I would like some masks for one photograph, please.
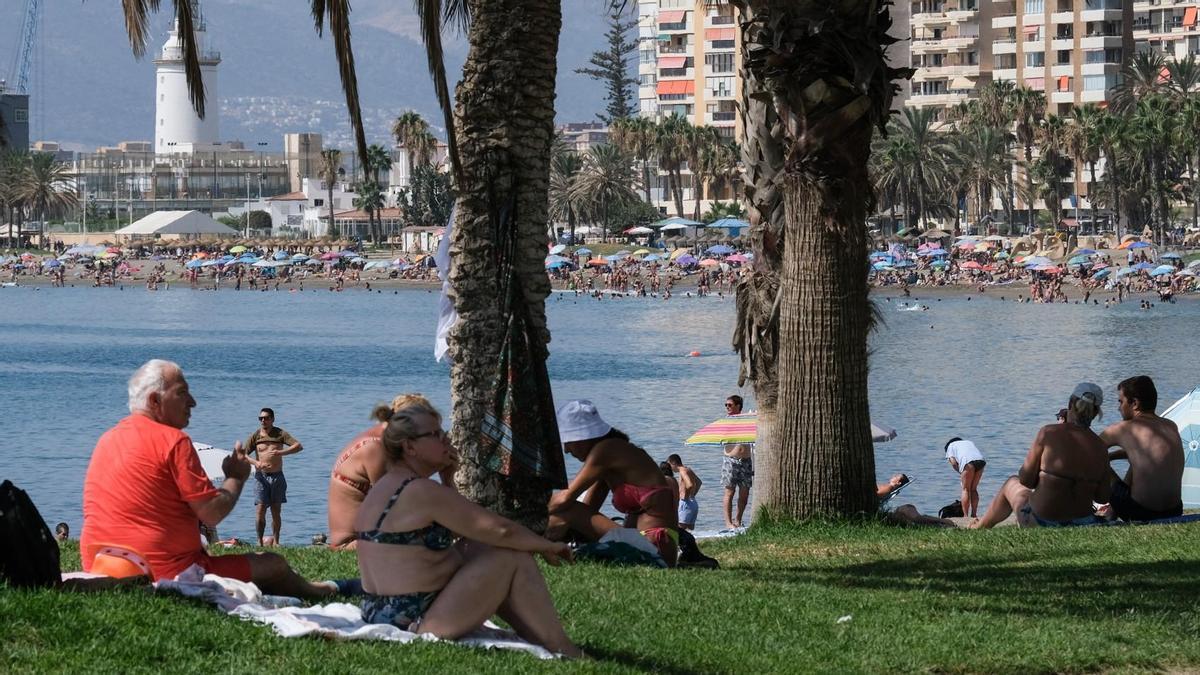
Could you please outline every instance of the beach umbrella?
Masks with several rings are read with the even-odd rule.
[[[995,254],[994,258],[998,260],[1002,260],[1007,259],[1011,257],[1006,251],[1001,251]]]
[[[734,249],[731,247],[723,244],[720,244],[709,247],[705,252],[711,255],[725,255],[733,253]]]
[[[326,261],[336,260],[340,257],[339,254],[332,252],[327,252],[319,256],[319,260]]]
[[[1039,265],[1029,268],[1035,271],[1056,274],[1062,271],[1059,267],[1051,264],[1045,264]]]
[[[734,254],[727,257],[725,261],[732,263],[744,263],[749,261],[749,258],[743,255],[739,254]]]
[[[637,226],[624,231],[625,234],[634,235],[642,235],[651,234],[655,231],[650,228],[643,226]]]
[[[915,262],[911,260],[904,259],[897,262],[893,265],[898,269],[904,269],[911,268],[916,266]]]
[[[1110,275],[1111,270],[1109,269],[1103,269],[1093,273],[1091,278],[1098,279],[1103,279]]]
[[[962,264],[961,267],[962,269],[973,270],[980,270],[984,267],[977,262],[973,261],[969,261]]]
[[[589,255],[593,252],[591,249],[584,247],[580,247],[574,251],[574,254],[581,256]]]
[[[1128,248],[1133,249],[1138,249],[1143,248],[1152,247],[1152,244],[1144,241],[1136,241],[1129,244]]]
[[[658,261],[663,259],[663,256],[658,254],[651,254],[646,256],[643,260],[645,262],[653,262]]]
[[[1051,265],[1054,263],[1050,259],[1044,256],[1033,256],[1025,258],[1021,262],[1021,264],[1028,267],[1033,267],[1047,265]]]
[[[610,261],[606,259],[602,258],[597,258],[589,260],[585,263],[588,266],[597,267],[610,265]]]
[[[1132,268],[1122,268],[1116,272],[1115,276],[1119,278],[1131,274],[1135,273],[1136,270]]]
[[[1132,269],[1136,271],[1145,271],[1153,269],[1155,267],[1150,263],[1146,262],[1142,262],[1132,266]]]
[[[1182,479],[1182,499],[1186,508],[1200,506],[1200,387],[1188,393],[1166,410],[1162,416],[1175,422],[1183,442],[1184,456],[1185,460]]]
[[[623,259],[625,256],[618,255],[616,254],[612,254],[614,255],[604,256],[604,259],[610,264],[616,263]]]
[[[943,260],[939,260],[934,262],[929,265],[933,268],[938,269],[943,269],[948,267],[949,263]]]
[[[1152,276],[1157,276],[1170,275],[1174,274],[1175,270],[1174,266],[1168,265],[1161,265],[1153,269],[1154,270],[1149,274]]]
[[[689,249],[675,249],[670,256],[670,260],[676,260],[679,258],[689,254]]]
[[[309,260],[309,256],[301,253],[297,253],[291,256],[291,260],[294,262],[303,262]]]
[[[652,227],[657,227],[661,229],[683,229],[687,227],[704,227],[704,223],[680,217],[671,217],[651,224]]]
[[[322,260],[315,258],[311,258],[303,262],[304,264],[312,266],[318,266],[323,264]]]
[[[640,248],[632,253],[631,255],[636,256],[641,256],[646,255],[651,253],[650,249]]]
[[[1093,263],[1087,255],[1079,255],[1069,259],[1067,264],[1070,266],[1078,266],[1089,265]]]
[[[719,261],[709,258],[705,258],[707,259],[700,260],[698,264],[702,267],[711,267],[719,265]]]
[[[263,259],[254,262],[249,265],[255,267],[263,268],[268,267],[274,267],[279,263],[276,261]]]
[[[872,252],[868,258],[873,260],[879,258],[891,258],[893,257],[891,253],[883,251]]]
[[[1160,259],[1181,259],[1181,256],[1177,253],[1170,252],[1168,253],[1164,253],[1159,256]]]
[[[748,414],[726,416],[707,424],[685,440],[685,445],[702,446],[720,446],[728,444],[749,443],[756,442],[757,413],[746,413]],[[885,442],[895,438],[897,432],[893,429],[871,423],[872,441],[877,442]]]
[[[341,251],[338,255],[342,257],[355,257],[361,255],[357,251],[346,249]]]
[[[683,266],[696,264],[699,261],[693,255],[686,254],[674,259],[674,262],[679,265]]]
[[[246,246],[242,245],[236,245],[227,250],[231,253],[236,254],[241,253],[248,250]]]
[[[549,249],[549,254],[553,254],[552,255],[561,253],[567,249],[567,246],[564,244],[557,244]]]
[[[570,262],[567,258],[557,255],[548,255],[545,259],[545,264],[549,265],[553,263],[566,262]]]
[[[43,267],[54,268],[61,267],[63,263],[56,259],[50,259],[43,262]]]
[[[273,259],[277,261],[288,260],[289,256],[287,252],[281,250],[274,253]]]
[[[749,222],[744,220],[730,217],[725,217],[707,224],[707,227],[714,228],[744,228],[749,227]]]
[[[1079,248],[1074,253],[1075,256],[1089,256],[1096,255],[1097,251],[1093,249],[1087,248]]]
[[[192,269],[200,267],[206,262],[202,259],[194,259],[185,264],[185,268]]]
[[[1189,269],[1185,269],[1176,273],[1176,276],[1191,277],[1196,277],[1197,273],[1194,271]]]

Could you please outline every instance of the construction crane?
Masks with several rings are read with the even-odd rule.
[[[9,87],[15,94],[28,94],[30,76],[32,68],[37,29],[42,7],[41,0],[26,0],[25,8],[20,37],[20,45],[15,57],[10,73]]]

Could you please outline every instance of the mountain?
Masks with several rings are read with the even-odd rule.
[[[203,5],[212,47],[222,52],[217,95],[221,108],[221,138],[280,149],[284,131],[318,131],[333,143],[348,148],[350,135],[331,39],[317,37],[305,0],[204,0]],[[84,2],[45,2],[35,57],[31,94],[31,136],[86,150],[124,140],[152,140],[154,99],[153,57],[164,41],[170,24],[170,0],[163,0],[164,11],[152,18],[153,36],[141,61],[132,57],[118,3],[112,0]],[[387,142],[389,122],[404,109],[416,109],[440,130],[438,109],[411,3],[388,0],[358,0],[354,3],[353,36],[360,90],[370,142]],[[557,109],[559,121],[591,121],[603,107],[603,87],[572,70],[585,64],[593,50],[604,49],[605,0],[563,0],[564,26],[560,41]],[[25,0],[0,0],[0,65],[14,62]],[[444,52],[452,86],[466,56],[466,39],[448,31]]]

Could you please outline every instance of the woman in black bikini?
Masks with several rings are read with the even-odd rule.
[[[1103,398],[1102,392],[1096,384],[1082,383],[1077,385],[1069,400],[1065,421],[1041,427],[1017,476],[1010,477],[1004,484],[982,519],[972,524],[973,528],[990,528],[1016,512],[1019,526],[1059,527],[1092,524],[1100,520],[1093,514],[1093,502],[1107,503],[1110,489],[1108,482],[1108,457],[1105,445],[1090,428],[1091,421],[1099,416]]]
[[[382,438],[390,470],[369,490],[354,524],[359,533],[357,551],[364,592],[363,619],[371,623],[388,623],[415,633],[428,633],[444,639],[456,639],[476,629],[495,614],[506,620],[521,637],[571,658],[582,654],[564,632],[543,577],[531,554],[540,554],[551,566],[572,558],[568,546],[542,538],[522,526],[475,505],[450,488],[429,480],[430,476],[454,468],[457,456],[440,424],[440,414],[426,403],[411,403],[393,413]]]

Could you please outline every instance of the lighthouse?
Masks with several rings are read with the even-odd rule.
[[[167,39],[154,63],[156,68],[155,151],[160,154],[211,150],[219,141],[217,68],[221,61],[220,54],[207,45],[206,23],[198,0],[190,0],[193,7],[193,27],[206,98],[206,116],[201,120],[189,99],[179,22],[175,21]]]

